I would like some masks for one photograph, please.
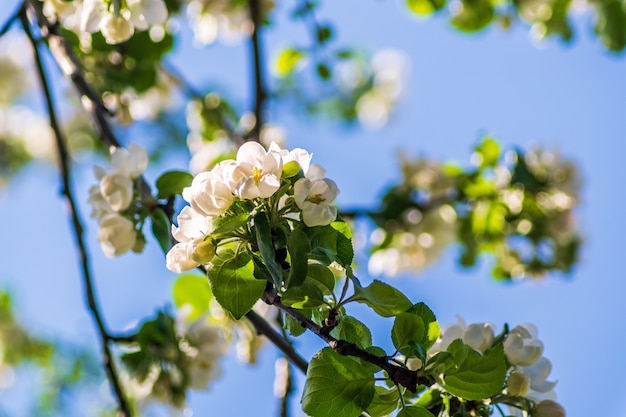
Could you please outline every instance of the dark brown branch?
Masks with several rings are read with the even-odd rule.
[[[253,25],[253,30],[250,39],[254,65],[254,102],[255,124],[252,132],[253,134],[252,140],[260,141],[261,132],[264,122],[264,108],[266,99],[268,95],[264,82],[262,55],[260,39],[260,30],[262,15],[260,0],[249,0],[249,7],[250,15]]]
[[[306,373],[308,365],[308,362],[301,357],[295,350],[289,341],[273,327],[262,317],[252,310],[250,310],[246,315],[246,317],[253,325],[258,333],[267,337],[285,356],[291,363],[304,373]]]
[[[81,100],[85,108],[94,118],[101,137],[109,146],[120,146],[114,135],[106,117],[113,115],[113,112],[106,107],[102,101],[99,95],[87,81],[81,67],[80,63],[73,50],[71,44],[60,34],[60,30],[57,23],[50,22],[43,12],[43,3],[37,0],[25,0],[25,2],[36,17],[38,26],[40,27],[43,36],[48,42],[48,46],[56,61],[65,75],[72,81],[82,98],[86,98],[88,100]]]
[[[85,294],[88,306],[98,330],[100,336],[103,354],[103,363],[113,390],[118,402],[119,412],[119,417],[131,417],[130,407],[126,399],[117,373],[113,356],[109,346],[111,339],[106,328],[96,299],[88,253],[83,237],[84,231],[80,214],[72,192],[71,183],[69,157],[64,136],[59,125],[51,90],[36,40],[31,29],[26,12],[27,8],[23,7],[19,15],[24,30],[32,46],[37,71],[49,117],[50,125],[53,131],[58,155],[58,160],[62,184],[62,193],[67,201],[74,233],[75,242],[78,248],[81,268],[85,289]]]
[[[343,340],[337,339],[329,334],[324,328],[311,320],[292,307],[286,306],[281,303],[280,298],[274,289],[266,291],[261,299],[268,304],[273,305],[296,320],[299,324],[313,333],[323,340],[336,352],[341,355],[356,357],[375,365],[386,371],[389,377],[393,382],[402,386],[415,393],[418,384],[430,386],[435,382],[427,377],[418,376],[417,372],[392,364],[388,357],[384,357],[378,356],[360,348],[354,344]]]

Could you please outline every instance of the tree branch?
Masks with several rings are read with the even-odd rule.
[[[250,310],[246,315],[246,317],[253,325],[258,333],[267,337],[285,356],[291,363],[304,373],[306,374],[308,362],[301,357],[295,350],[289,341],[273,327],[262,317],[252,310]]]
[[[59,125],[51,90],[36,40],[31,29],[26,12],[26,8],[22,6],[19,16],[24,30],[32,46],[36,67],[49,117],[50,125],[54,133],[62,185],[62,193],[67,201],[73,228],[75,241],[78,248],[81,267],[88,307],[91,313],[100,335],[103,354],[103,363],[113,390],[118,402],[119,412],[119,417],[131,417],[131,411],[122,389],[116,369],[113,356],[109,347],[110,337],[107,331],[96,299],[88,253],[83,237],[84,231],[80,214],[72,192],[68,152],[65,145],[66,141]]]
[[[268,96],[264,82],[262,55],[259,32],[261,24],[261,9],[260,0],[249,0],[249,10],[253,25],[253,30],[250,39],[254,65],[254,102],[255,124],[252,132],[253,134],[252,140],[260,141],[262,127],[264,123],[264,111],[265,101]]]
[[[296,320],[299,324],[313,333],[323,340],[337,353],[344,356],[353,356],[373,364],[386,371],[392,381],[406,388],[415,394],[417,384],[430,386],[435,382],[429,378],[418,376],[417,372],[391,364],[388,357],[380,357],[360,348],[354,344],[331,336],[325,329],[293,308],[282,304],[279,296],[274,289],[266,290],[262,298],[264,302],[276,307]]]
[[[114,115],[114,112],[107,108],[102,101],[99,95],[87,81],[81,67],[80,63],[68,41],[60,34],[59,26],[57,22],[50,22],[43,12],[43,3],[36,0],[24,0],[25,3],[35,16],[43,36],[48,42],[48,47],[65,76],[71,80],[82,97],[81,101],[84,107],[95,119],[101,138],[110,146],[120,147],[120,143],[116,139],[106,117]]]

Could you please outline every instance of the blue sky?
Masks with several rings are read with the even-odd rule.
[[[339,44],[362,45],[366,49],[397,48],[408,54],[412,68],[403,98],[389,126],[376,132],[342,128],[327,123],[302,121],[283,108],[276,108],[271,120],[287,127],[289,147],[303,147],[314,153],[314,162],[324,165],[341,189],[340,206],[372,205],[385,186],[398,177],[396,153],[400,150],[441,160],[467,162],[471,148],[482,134],[490,133],[507,146],[540,144],[578,163],[584,183],[577,215],[585,241],[580,264],[570,276],[554,275],[540,281],[506,285],[494,282],[489,276],[490,259],[483,259],[478,267],[468,271],[455,266],[455,248],[449,249],[443,259],[417,276],[402,276],[392,281],[413,300],[429,303],[443,325],[454,321],[457,313],[469,322],[492,321],[498,326],[528,322],[536,324],[548,358],[554,363],[551,378],[559,381],[555,391],[571,417],[596,416],[626,417],[626,406],[621,400],[626,393],[626,361],[623,357],[626,284],[621,263],[626,233],[624,185],[620,178],[626,146],[626,58],[607,53],[591,33],[592,21],[582,17],[577,25],[577,39],[569,46],[552,40],[537,48],[519,25],[506,33],[495,27],[477,35],[463,35],[449,28],[443,17],[421,22],[409,16],[398,1],[326,1],[320,15],[336,23]],[[85,309],[76,257],[56,174],[52,167],[33,166],[0,192],[1,240],[0,286],[13,290],[20,315],[36,332],[92,343],[96,334]],[[144,256],[128,255],[110,261],[101,254],[95,238],[96,224],[88,221],[88,235],[101,305],[111,329],[123,329],[170,301],[169,291],[175,276],[164,268],[163,256],[151,241]],[[259,366],[241,368],[231,356],[224,363],[224,377],[207,393],[193,396],[191,404],[198,407],[197,414],[275,416],[271,377],[275,353],[269,345],[263,352]],[[250,102],[247,44],[234,47],[212,46],[199,52],[181,44],[175,56],[176,65],[197,84],[223,85],[243,107]],[[309,42],[301,27],[282,18],[279,26],[266,31],[265,46],[270,55],[289,42]],[[77,168],[75,187],[87,215],[86,190],[93,182],[89,165]],[[391,323],[377,320],[375,342],[387,339]],[[322,345],[308,338],[299,345],[308,356]],[[173,157],[172,164],[184,168],[186,161]],[[154,167],[147,175],[155,179],[162,168]]]

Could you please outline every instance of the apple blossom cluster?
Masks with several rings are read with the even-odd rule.
[[[455,240],[457,229],[456,221],[457,217],[455,209],[450,204],[436,204],[440,201],[445,201],[453,190],[454,180],[445,174],[441,163],[420,158],[412,162],[405,157],[401,157],[403,178],[402,193],[410,194],[415,203],[405,209],[400,218],[382,223],[370,234],[370,242],[375,247],[368,262],[368,269],[371,275],[378,276],[393,277],[403,272],[418,271],[438,259],[446,247]]]
[[[94,166],[94,174],[99,181],[98,185],[92,186],[89,191],[90,195],[88,201],[92,207],[91,217],[98,219],[98,240],[102,250],[106,256],[111,257],[119,256],[131,250],[138,252],[142,251],[145,241],[137,224],[134,207],[137,195],[136,191],[137,181],[148,166],[148,157],[145,149],[137,145],[131,144],[128,149],[114,147],[111,152],[111,169],[107,170],[98,166]]]
[[[320,165],[310,165],[312,155],[302,149],[287,151],[272,143],[267,151],[260,143],[248,142],[240,147],[234,160],[226,160],[219,163],[211,170],[196,175],[190,186],[183,189],[182,196],[190,205],[183,208],[177,219],[177,226],[172,225],[172,235],[178,243],[167,253],[166,262],[168,269],[179,273],[211,262],[221,240],[242,236],[214,232],[216,219],[227,214],[251,214],[262,208],[269,209],[269,217],[275,221],[301,221],[308,227],[328,225],[337,218],[337,210],[334,204],[339,191],[334,181],[324,177],[325,171]]]
[[[152,342],[148,351],[142,345],[139,350],[125,354],[122,359],[133,371],[124,375],[126,389],[129,395],[139,402],[142,407],[148,406],[152,401],[173,405],[178,408],[184,408],[187,390],[206,390],[212,381],[218,378],[221,374],[220,360],[226,352],[227,344],[223,328],[210,323],[206,317],[202,317],[190,323],[183,318],[178,318],[174,324],[176,331],[174,335],[166,331]],[[158,319],[164,323],[169,322],[161,314]]]
[[[503,395],[514,397],[520,397],[520,401],[512,400],[510,406],[510,414],[517,416],[548,417],[565,417],[565,411],[556,401],[556,396],[554,389],[556,382],[547,380],[552,368],[550,360],[543,356],[544,345],[538,338],[538,332],[536,326],[526,323],[517,326],[505,333],[503,344],[505,358],[509,367],[507,373],[506,385]],[[496,328],[492,323],[475,323],[467,325],[463,319],[457,316],[457,323],[444,328],[439,339],[427,352],[430,357],[440,352],[444,352],[454,341],[459,339],[465,344],[481,354],[494,345],[497,339]],[[413,359],[408,361],[408,366],[416,369],[422,366],[419,359]]]
[[[155,25],[161,25],[165,23],[168,17],[168,11],[164,0],[76,0],[72,1],[56,0],[44,0],[44,11],[49,18],[59,20],[65,28],[69,29],[80,35],[88,35],[93,33],[100,32],[108,44],[117,44],[123,42],[133,36],[135,30],[146,30]]]

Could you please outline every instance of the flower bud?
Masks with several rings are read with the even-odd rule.
[[[128,20],[121,15],[115,16],[111,14],[107,14],[102,20],[100,29],[102,34],[105,38],[106,42],[110,44],[117,44],[127,40],[133,35],[134,31]]]
[[[566,415],[564,408],[556,402],[551,400],[543,400],[536,405],[533,409],[531,413],[531,417],[565,417]]]
[[[135,246],[137,237],[133,222],[126,218],[114,213],[105,215],[100,221],[99,224],[98,240],[104,253],[108,257],[114,257],[122,255],[130,250]]]
[[[212,240],[202,237],[189,242],[188,251],[190,259],[197,263],[202,265],[207,264],[212,260],[215,255],[216,247]]]
[[[522,372],[518,371],[513,371],[507,380],[506,384],[507,388],[509,394],[515,396],[523,396],[529,391],[530,387],[530,378]]]

